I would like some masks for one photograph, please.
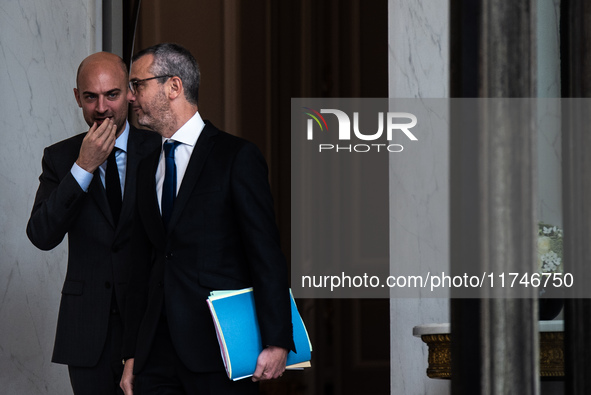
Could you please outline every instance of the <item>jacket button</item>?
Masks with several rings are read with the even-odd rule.
[[[105,287],[106,289],[110,289],[111,287],[111,283],[107,281],[106,283],[105,281]]]

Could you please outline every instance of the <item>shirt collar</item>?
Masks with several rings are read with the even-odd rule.
[[[126,121],[126,125],[124,130],[121,134],[116,140],[115,145],[115,147],[125,152],[127,152],[128,139],[129,135],[130,127],[128,121]]]
[[[196,143],[205,125],[198,111],[178,130],[174,134],[170,139],[193,147]],[[162,137],[162,143],[169,139]]]

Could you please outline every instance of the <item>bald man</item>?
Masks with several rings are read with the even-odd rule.
[[[67,365],[73,390],[76,395],[104,394],[120,394],[119,384],[123,368],[121,360],[122,314],[129,274],[128,262],[131,221],[136,197],[135,176],[139,160],[160,146],[160,137],[154,133],[136,129],[127,122],[128,72],[123,60],[114,54],[101,52],[89,56],[79,65],[74,96],[90,129],[86,132],[54,144],[44,150],[40,182],[27,228],[27,235],[34,245],[43,250],[53,250],[68,234],[68,255],[67,270],[63,286],[52,362]]]

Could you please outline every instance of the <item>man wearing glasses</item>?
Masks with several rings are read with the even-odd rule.
[[[259,150],[251,143],[221,131],[200,116],[197,105],[199,82],[199,69],[193,56],[183,47],[173,44],[161,44],[144,50],[135,56],[130,75],[130,102],[140,125],[150,128],[162,136],[162,149],[143,160],[138,173],[138,215],[132,239],[132,274],[126,310],[123,355],[127,358],[122,385],[126,394],[166,394],[258,394],[258,381],[277,378],[284,372],[288,350],[293,348],[287,266],[279,245],[278,231],[275,222],[266,164]],[[266,347],[261,353],[252,379],[232,381],[226,377],[213,323],[205,300],[212,290],[240,289],[253,286],[262,340]]]
[[[128,72],[123,60],[114,54],[101,52],[89,56],[79,65],[74,96],[89,127],[89,131],[57,143],[45,149],[42,162],[42,173],[32,212],[27,227],[27,235],[34,245],[43,250],[54,249],[68,233],[68,263],[60,306],[52,362],[68,365],[71,384],[75,394],[101,395],[122,393],[119,384],[123,368],[121,362],[122,318],[127,284],[129,280],[129,261],[131,222],[136,200],[135,176],[140,159],[159,147],[159,137],[152,132],[138,130],[127,123]]]

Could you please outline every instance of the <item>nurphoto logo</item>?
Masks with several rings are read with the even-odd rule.
[[[359,112],[353,112],[353,124],[351,127],[351,119],[345,112],[337,109],[321,109],[318,111],[308,107],[304,107],[304,113],[310,117],[307,121],[307,140],[314,140],[314,131],[315,127],[324,133],[330,133],[326,119],[322,114],[331,114],[335,116],[338,123],[338,140],[341,144],[319,144],[319,152],[331,151],[336,152],[365,152],[385,150],[389,152],[402,152],[404,148],[402,144],[395,144],[391,143],[395,137],[404,136],[411,141],[418,141],[417,137],[409,130],[417,125],[417,118],[414,114],[405,112],[389,112],[385,113],[381,112],[377,113],[378,122],[377,131],[370,133],[360,131],[359,124]],[[374,141],[379,139],[384,133],[385,128],[388,144],[381,143],[345,144],[344,143],[352,140],[352,133],[358,139],[364,141]]]

